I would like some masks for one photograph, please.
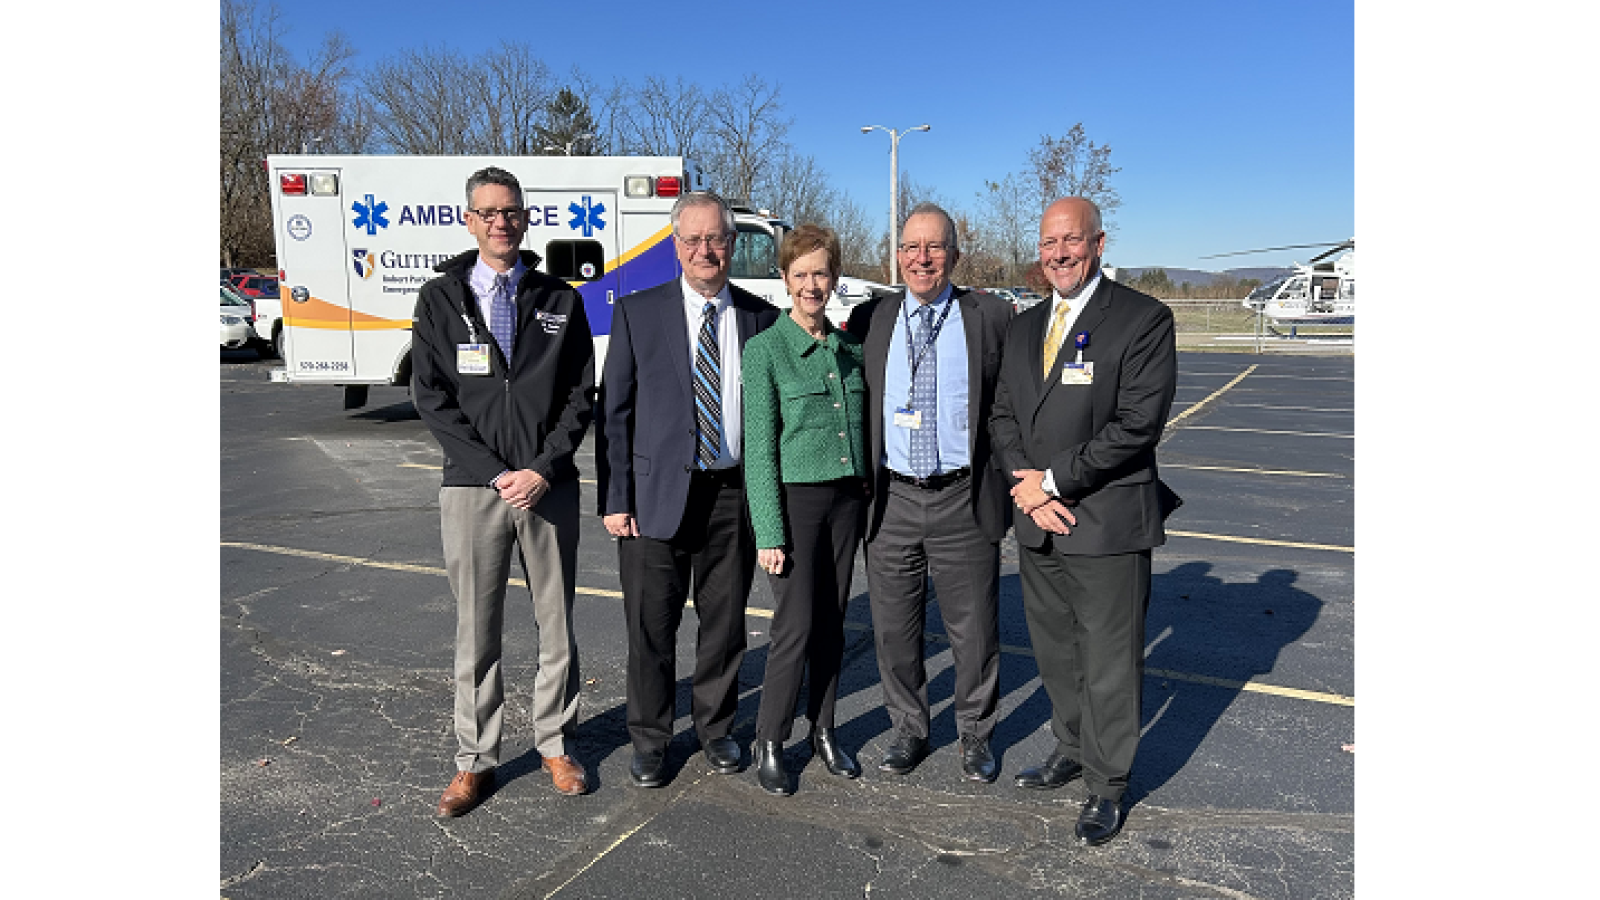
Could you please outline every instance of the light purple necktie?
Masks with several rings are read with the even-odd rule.
[[[513,352],[516,326],[515,306],[512,296],[508,273],[498,273],[491,291],[490,319],[489,326],[505,357],[509,362]]]

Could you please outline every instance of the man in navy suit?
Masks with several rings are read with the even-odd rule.
[[[1093,845],[1112,840],[1124,824],[1121,803],[1139,739],[1145,616],[1150,594],[1151,549],[1165,542],[1163,520],[1180,501],[1157,477],[1156,450],[1173,402],[1176,380],[1174,318],[1166,304],[1105,278],[1099,266],[1106,240],[1097,206],[1075,196],[1053,202],[1040,223],[1039,256],[1043,272],[1054,287],[1052,302],[1038,304],[1015,318],[1008,332],[990,426],[996,456],[1013,483],[1025,615],[1041,680],[1051,701],[1056,748],[1041,764],[1018,773],[1016,784],[1029,789],[1054,789],[1081,775],[1089,795],[1075,827],[1078,840]]]
[[[601,389],[597,450],[599,508],[608,532],[617,539],[629,646],[626,685],[628,729],[635,750],[629,774],[636,785],[655,788],[664,784],[665,750],[672,736],[676,671],[676,636],[692,581],[698,626],[691,715],[707,761],[718,774],[733,774],[742,768],[743,750],[730,734],[738,697],[738,673],[746,647],[745,611],[757,553],[745,500],[741,467],[740,359],[745,341],[777,320],[778,308],[728,282],[736,232],[732,210],[713,192],[682,195],[670,213],[681,278],[622,298],[615,306]]]

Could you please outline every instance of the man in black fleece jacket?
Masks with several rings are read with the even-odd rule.
[[[559,792],[578,795],[587,791],[587,772],[569,753],[578,711],[579,667],[571,623],[579,514],[578,481],[573,456],[591,421],[595,387],[593,343],[581,296],[566,283],[534,270],[540,257],[519,247],[528,224],[520,185],[511,173],[490,166],[468,178],[466,224],[479,247],[436,266],[441,275],[422,286],[416,307],[412,350],[414,403],[446,455],[440,501],[444,557],[457,608],[454,723],[457,736],[456,775],[438,803],[440,817],[460,816],[478,804],[492,787],[500,755],[504,690],[500,661],[503,609],[513,548],[519,550],[539,629],[539,667],[534,686],[534,742]]]

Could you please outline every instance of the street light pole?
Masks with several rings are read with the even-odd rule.
[[[570,156],[574,145],[579,141],[591,139],[596,136],[591,133],[586,133],[577,136],[565,143],[565,155]],[[545,145],[544,150],[551,151],[562,149],[554,145]]]
[[[896,251],[898,216],[898,143],[904,135],[899,131],[878,126],[862,126],[860,130],[864,134],[874,130],[886,131],[891,137],[889,240],[890,276],[891,283],[899,283]],[[932,130],[928,123],[908,129],[903,133]]]

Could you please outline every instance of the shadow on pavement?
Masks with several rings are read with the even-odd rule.
[[[1319,598],[1294,586],[1298,573],[1284,568],[1263,572],[1255,583],[1227,583],[1209,574],[1212,564],[1192,561],[1153,578],[1152,599],[1146,622],[1147,669],[1176,671],[1234,682],[1244,682],[1273,672],[1281,649],[1305,635],[1319,616],[1323,603]],[[1146,673],[1142,715],[1143,733],[1125,800],[1129,806],[1163,786],[1187,764],[1203,740],[1240,694],[1237,688],[1207,684],[1179,692],[1159,689],[1162,677]]]

